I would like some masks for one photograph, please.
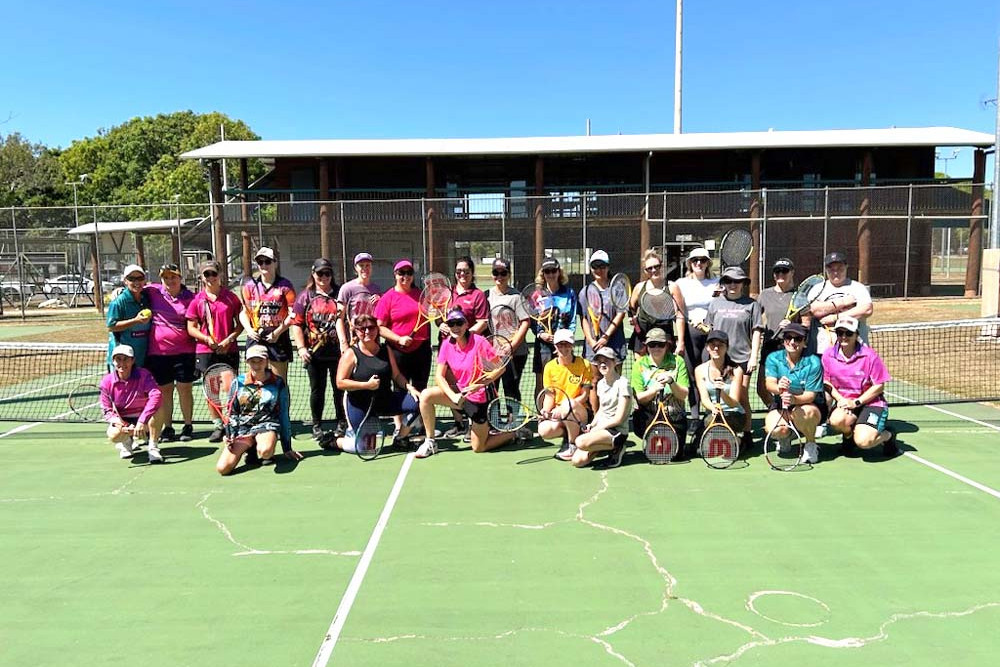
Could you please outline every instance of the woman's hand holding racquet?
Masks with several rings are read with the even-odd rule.
[[[413,337],[410,335],[405,335],[397,338],[397,345],[401,348],[405,348],[409,346],[413,341]]]

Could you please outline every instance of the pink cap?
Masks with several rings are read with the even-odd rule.
[[[412,262],[408,259],[401,259],[394,265],[393,272],[400,270],[402,268],[413,268]]]

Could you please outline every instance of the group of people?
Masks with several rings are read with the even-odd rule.
[[[499,257],[491,266],[492,285],[485,291],[476,284],[474,260],[461,256],[455,263],[449,307],[437,328],[436,374],[431,326],[423,321],[413,262],[402,258],[393,267],[393,285],[386,290],[372,280],[373,257],[364,251],[354,257],[355,279],[336,285],[331,261],[318,257],[301,292],[279,273],[274,250],[262,246],[253,258],[257,269],[244,280],[238,296],[220,282],[221,266],[210,259],[199,266],[200,291],[189,291],[176,264],[163,265],[159,283],[148,284],[145,269],[132,264],[123,271],[125,290],[108,306],[109,372],[102,395],[110,438],[123,458],[132,456],[137,440],[146,439],[150,462],[162,461],[160,443],[193,439],[193,381],[216,363],[240,368],[237,338],[246,334],[245,371],[231,382],[228,413],[210,405],[216,421],[209,442],[225,442],[216,469],[229,474],[245,456],[248,463],[270,463],[279,442],[286,457],[302,458],[291,446],[287,370],[296,357],[308,374],[313,437],[324,447],[355,451],[355,432],[367,415],[395,416],[397,439],[422,428],[425,436],[415,455],[422,459],[437,453],[438,439],[463,437],[479,453],[531,434],[498,432],[487,423],[487,404],[499,391],[521,401],[521,380],[530,353],[536,394],[544,388],[559,388],[569,401],[543,407],[537,435],[563,441],[556,457],[584,467],[606,453],[606,466],[620,465],[630,430],[640,437],[663,402],[682,442],[696,442],[706,413],[719,412],[748,441],[751,436],[749,388],[760,361],[765,365],[754,387],[771,410],[764,427],[781,418],[781,399],[792,395],[791,417],[810,442],[805,456],[816,459],[815,431],[821,420],[863,449],[881,444],[890,453],[896,441],[885,425],[887,410],[881,391],[889,376],[876,352],[863,342],[871,303],[866,287],[846,277],[846,260],[840,252],[827,255],[824,292],[803,320],[789,323],[784,314],[796,284],[792,262],[781,258],[773,267],[775,283],[754,300],[745,293],[749,281],[741,267],[727,267],[716,279],[708,251],[698,247],[686,257],[686,276],[668,281],[662,257],[652,249],[643,256],[644,279],[633,288],[627,313],[610,307],[610,254],[598,249],[589,260],[593,288],[601,291],[609,311],[596,320],[582,293],[575,292],[557,258],[545,257],[533,281],[549,291],[554,312],[546,327],[531,318],[519,291],[511,285],[511,263]],[[499,373],[483,375],[476,362],[488,336],[490,309],[509,305],[517,318],[510,363]],[[678,307],[673,317],[659,321],[643,312],[639,300],[646,294],[668,293]],[[451,409],[454,426],[443,434],[435,428],[438,405]],[[337,421],[330,431],[322,427],[328,392],[331,387]],[[627,354],[635,355],[629,378],[620,374]],[[173,428],[175,389],[183,423]],[[582,355],[576,354],[577,324],[583,333]]]

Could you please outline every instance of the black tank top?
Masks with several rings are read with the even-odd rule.
[[[388,347],[381,344],[375,356],[370,356],[362,352],[359,345],[354,345],[352,349],[355,355],[356,361],[355,369],[351,375],[352,380],[364,382],[377,375],[379,379],[379,389],[374,392],[367,390],[353,391],[348,394],[352,404],[360,406],[367,406],[373,397],[382,402],[388,400],[392,385],[392,374]]]

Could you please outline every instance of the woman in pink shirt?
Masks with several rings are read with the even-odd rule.
[[[148,298],[152,312],[152,325],[147,354],[144,365],[152,374],[161,391],[162,401],[157,420],[162,429],[160,437],[161,442],[173,441],[177,436],[172,424],[174,386],[176,385],[184,425],[179,436],[180,441],[189,442],[193,436],[192,414],[193,410],[192,384],[196,377],[195,362],[195,341],[187,331],[187,311],[195,295],[184,285],[178,264],[165,264],[159,271],[161,283],[149,284],[143,288]]]
[[[409,259],[400,259],[394,267],[395,283],[393,288],[382,295],[375,309],[375,315],[380,329],[379,333],[389,344],[394,353],[398,368],[404,377],[409,378],[412,385],[419,391],[427,387],[432,358],[430,335],[431,324],[424,323],[417,331],[413,331],[418,319],[421,290],[414,287],[414,267]]]
[[[150,463],[163,463],[163,458],[158,447],[160,426],[156,420],[156,415],[161,403],[161,393],[151,373],[146,369],[135,365],[133,348],[128,345],[119,345],[112,349],[112,371],[102,379],[100,386],[100,400],[105,420],[108,424],[107,437],[119,452],[121,459],[131,458],[135,450],[135,441],[148,438],[148,459]]]

